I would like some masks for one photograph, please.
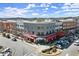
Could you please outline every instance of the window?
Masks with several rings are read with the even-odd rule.
[[[34,31],[32,31],[32,34],[34,34]]]
[[[16,26],[19,27],[18,23]]]
[[[51,35],[51,30],[50,33]]]
[[[45,34],[48,35],[48,32]]]
[[[37,29],[39,30],[40,28],[38,25]]]
[[[40,32],[38,32],[37,34],[39,37],[40,33]]]
[[[20,25],[20,27],[25,27],[22,25]]]
[[[44,27],[38,26],[37,29],[38,30],[44,29]]]
[[[46,28],[49,29],[49,27]]]
[[[41,32],[41,36],[45,35],[43,34],[45,33]]]

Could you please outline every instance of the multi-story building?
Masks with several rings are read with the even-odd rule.
[[[34,21],[28,20],[19,20],[21,21],[18,20],[14,21],[16,20],[11,20],[1,21],[0,25],[2,26],[1,29],[7,31],[5,32],[18,33],[22,33],[26,32],[31,33],[38,36],[44,36],[54,33],[58,31],[62,28],[62,22],[61,22],[54,20],[49,19],[45,19],[43,20],[32,20]]]
[[[76,19],[77,23],[76,21],[77,26],[76,24],[77,27],[77,30],[79,30],[79,18]]]
[[[64,30],[68,29],[72,29],[76,28],[76,20],[72,19],[63,19],[65,20],[60,20],[62,23],[62,29]]]
[[[51,20],[47,20],[41,21],[35,20],[33,21],[24,21],[24,30],[30,33],[34,34],[38,36],[43,36],[54,33],[55,31],[55,24],[57,24],[53,21]]]
[[[23,33],[25,31],[24,28],[24,24],[23,20],[19,20],[21,21],[17,20],[16,23],[16,28],[17,34]]]
[[[62,22],[58,20],[55,22],[55,31],[57,32],[62,30]]]
[[[16,31],[12,31],[17,27],[15,27],[16,23],[16,21],[11,20],[8,20],[4,21],[0,21],[0,31],[2,32],[6,31],[4,32],[14,33]]]
[[[3,30],[3,23],[0,19],[0,32],[4,31]]]
[[[9,29],[6,28],[6,31],[7,29],[10,33],[15,34],[16,32],[16,28],[17,30],[16,25],[16,21],[12,20],[7,20],[6,22],[9,24],[5,26],[7,27],[8,25]]]

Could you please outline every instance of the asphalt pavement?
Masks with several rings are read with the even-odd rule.
[[[30,55],[34,55],[32,56],[36,55],[40,55],[39,54],[37,50],[37,48],[31,46],[27,44],[26,44],[23,42],[19,40],[15,42],[16,41],[13,41],[10,39],[0,36],[0,45],[2,46],[11,48],[13,53],[13,56],[19,56]]]
[[[41,49],[44,48],[43,46],[38,45],[38,46],[31,44],[28,43],[20,40],[15,41],[17,42],[10,40],[12,39],[10,39],[3,37],[0,35],[0,45],[2,46],[11,48],[13,53],[12,55],[15,56],[42,56],[39,54],[39,50],[43,50]],[[73,42],[72,45],[68,47],[68,48],[63,50],[61,54],[57,55],[58,56],[78,56],[79,54],[79,46],[75,46]],[[46,46],[45,46],[46,49],[48,47]],[[42,47],[43,48],[41,48],[41,47]]]

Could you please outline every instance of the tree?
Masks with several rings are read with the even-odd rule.
[[[2,34],[5,38],[6,37],[6,33],[5,32]]]
[[[2,47],[4,46],[0,46],[0,49],[4,48]]]

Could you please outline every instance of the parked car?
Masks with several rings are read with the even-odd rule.
[[[7,33],[6,37],[9,38],[11,38],[9,33],[8,35]]]
[[[12,41],[16,41],[18,40],[14,37],[13,39],[12,37]]]
[[[2,33],[3,37],[6,37],[6,33],[4,32]]]
[[[12,50],[9,48],[7,48],[3,50],[2,53],[6,52],[10,52]]]
[[[56,46],[59,48],[67,48],[69,45],[70,44],[69,41],[64,39],[65,40],[60,40],[56,42]],[[60,47],[61,44],[62,47]]]
[[[68,41],[64,41],[62,44],[64,48],[68,48],[69,44],[69,42]]]
[[[75,43],[79,43],[79,40],[76,40]]]
[[[74,39],[77,40],[79,38],[76,36],[74,36]]]
[[[74,45],[79,46],[79,41],[78,43],[74,43]]]
[[[69,36],[69,38],[68,36],[66,40],[70,43],[72,43],[74,41],[74,37],[73,36]]]
[[[79,38],[79,34],[76,33],[75,35]]]
[[[9,48],[7,48],[2,51],[1,52],[2,56],[11,56],[12,52],[13,51]]]
[[[60,49],[64,48],[62,47],[61,44],[57,44],[56,47]]]
[[[7,56],[11,56],[13,54],[10,52],[6,52],[2,55]]]
[[[36,44],[45,44],[45,38],[36,38]]]

